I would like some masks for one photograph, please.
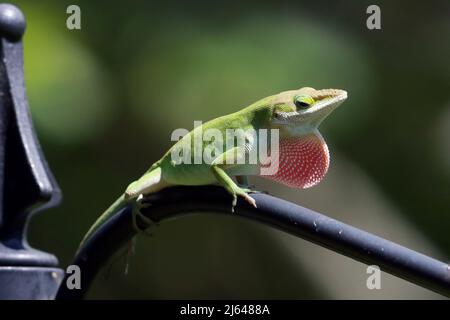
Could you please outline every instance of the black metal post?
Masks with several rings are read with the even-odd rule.
[[[18,8],[9,4],[0,4],[0,299],[52,299],[54,296],[63,276],[63,271],[58,268],[58,260],[54,255],[31,248],[26,239],[27,222],[31,215],[44,209],[57,205],[61,198],[61,193],[48,167],[35,134],[28,108],[28,104],[25,92],[23,69],[23,52],[21,39],[26,25],[24,16]]]

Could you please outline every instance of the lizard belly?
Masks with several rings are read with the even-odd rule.
[[[210,165],[204,164],[183,164],[164,166],[162,177],[167,183],[179,185],[203,185],[215,183],[216,181],[215,177],[212,172]]]

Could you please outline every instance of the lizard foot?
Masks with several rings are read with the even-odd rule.
[[[256,208],[257,208],[256,201],[246,192],[252,192],[252,190],[244,189],[239,189],[234,195],[233,193],[232,212],[234,212],[234,207],[236,206],[237,202],[237,196],[239,196],[243,198],[251,205]]]
[[[239,196],[241,196],[251,205],[256,208],[257,208],[256,202],[251,196],[246,193],[243,194]]]
[[[137,233],[144,233],[145,235],[152,236],[152,232],[148,229],[152,229],[150,228],[158,225],[156,222],[142,214],[140,210],[144,208],[150,207],[152,205],[149,203],[142,203],[143,197],[144,196],[140,195],[133,206],[132,213],[132,219],[133,227]],[[145,227],[143,228],[139,227],[137,221],[137,217],[139,217],[140,221],[144,223]]]

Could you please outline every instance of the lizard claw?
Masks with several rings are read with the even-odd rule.
[[[245,194],[242,195],[243,198],[251,205],[256,208],[257,208],[256,201],[249,195],[245,193]]]
[[[249,204],[256,208],[257,208],[256,201],[251,196],[244,192],[244,193],[239,194],[239,196],[243,197]],[[237,197],[235,194],[233,197],[232,207],[232,211],[234,214],[234,209],[237,203]]]

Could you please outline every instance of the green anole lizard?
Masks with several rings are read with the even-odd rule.
[[[133,222],[138,214],[146,221],[139,211],[142,206],[141,200],[147,195],[168,187],[178,185],[199,185],[218,184],[224,187],[233,197],[232,208],[236,205],[237,197],[242,197],[251,205],[257,207],[256,201],[249,195],[250,190],[241,187],[232,180],[231,176],[261,175],[263,166],[258,156],[256,164],[243,161],[258,145],[258,135],[249,135],[248,132],[257,132],[263,130],[277,130],[278,139],[276,151],[272,145],[271,155],[277,154],[277,170],[265,177],[295,188],[308,188],[320,182],[327,172],[329,164],[329,155],[328,148],[318,129],[321,122],[339,105],[348,97],[345,90],[331,89],[316,90],[308,87],[299,89],[287,91],[264,98],[237,112],[211,120],[195,128],[181,139],[139,179],[131,183],[124,192],[95,222],[84,237],[80,247],[90,238],[95,231],[121,208],[130,203],[133,204]],[[244,131],[243,145],[223,144],[222,150],[208,161],[194,163],[195,136],[209,130],[226,135],[229,129]],[[174,156],[187,143],[190,153],[188,157],[189,163],[174,160]],[[210,143],[203,141],[200,145],[200,155]]]

